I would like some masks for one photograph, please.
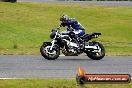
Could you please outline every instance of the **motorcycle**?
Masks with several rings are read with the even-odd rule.
[[[86,53],[88,57],[94,60],[98,60],[102,59],[105,55],[105,49],[103,45],[101,43],[93,41],[90,42],[90,40],[94,38],[98,38],[101,34],[102,33],[96,33],[96,32],[89,34],[84,34],[84,35],[79,37],[79,36],[76,35],[73,31],[74,30],[71,30],[67,32],[61,32],[60,34],[60,27],[62,26],[60,26],[57,28],[52,30],[50,36],[50,38],[53,40],[50,42],[44,42],[40,48],[40,52],[43,57],[48,60],[54,60],[58,58],[60,54],[60,51],[62,51],[62,53],[66,56],[77,56],[83,53]]]

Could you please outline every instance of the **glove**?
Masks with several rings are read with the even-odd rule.
[[[67,23],[62,23],[60,24],[64,27],[67,26]]]

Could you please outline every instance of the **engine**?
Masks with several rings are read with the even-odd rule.
[[[62,49],[62,53],[67,56],[68,56],[71,55],[69,56],[73,55],[77,55],[77,54],[79,50],[80,49],[78,44],[70,41],[69,40],[65,40],[66,42],[66,46]]]

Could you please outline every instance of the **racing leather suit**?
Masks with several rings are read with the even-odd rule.
[[[85,29],[84,28],[76,19],[72,18],[68,20],[67,23],[61,23],[61,25],[65,27],[66,25],[68,27],[67,31],[68,31],[72,28],[74,33],[79,36],[83,36],[85,33]]]

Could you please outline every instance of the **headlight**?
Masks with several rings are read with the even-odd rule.
[[[55,37],[56,33],[55,31],[52,31],[50,35],[50,38],[53,39]]]

